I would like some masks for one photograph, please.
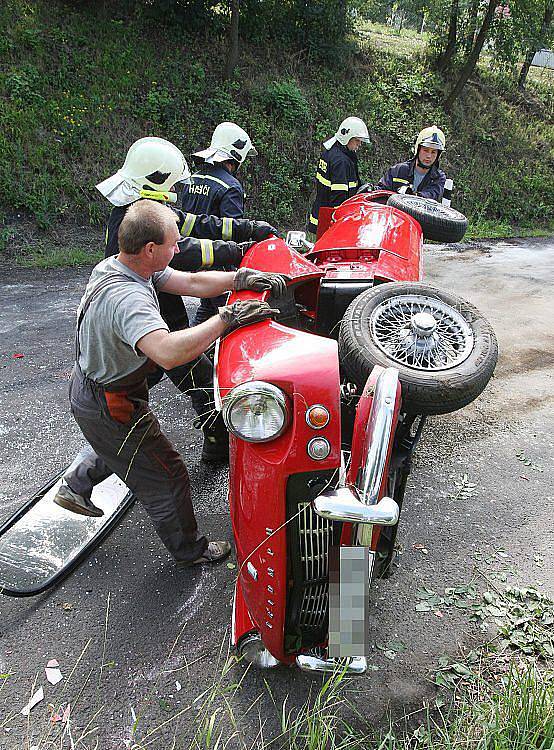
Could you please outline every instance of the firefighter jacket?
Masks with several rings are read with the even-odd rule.
[[[377,187],[390,190],[397,192],[403,186],[413,186],[414,171],[416,163],[416,156],[405,162],[399,163],[391,167],[383,176],[379,182]],[[416,194],[422,197],[440,201],[442,198],[446,176],[444,172],[438,168],[436,161],[427,172],[420,183]]]
[[[171,208],[175,213],[178,228],[184,239],[179,242],[180,253],[176,254],[170,263],[170,267],[178,270],[191,272],[218,267],[231,266],[236,263],[237,258],[233,248],[229,244],[229,240],[236,242],[247,241],[251,236],[253,225],[251,221],[244,219],[221,218],[214,216],[190,214]],[[181,296],[160,292],[158,295],[161,314],[171,331],[188,327],[189,323],[185,307]],[[105,257],[117,254],[119,250],[118,245],[118,230],[128,206],[116,207],[112,208],[108,221],[106,237]]]
[[[317,233],[319,210],[321,206],[336,207],[350,197],[355,194],[360,185],[357,156],[355,152],[350,150],[345,146],[337,142],[328,150],[323,147],[316,174],[316,196],[308,220],[308,232]]]
[[[207,214],[220,217],[242,218],[244,214],[244,190],[239,180],[224,167],[219,164],[206,164],[202,165],[201,169],[192,176],[192,183],[183,188],[181,207],[183,211],[198,214]]]

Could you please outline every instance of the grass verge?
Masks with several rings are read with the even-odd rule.
[[[21,267],[46,269],[68,267],[76,267],[86,265],[94,265],[104,258],[104,253],[101,251],[93,251],[77,248],[62,249],[58,248],[49,248],[33,252],[28,255],[18,259],[18,263]]]

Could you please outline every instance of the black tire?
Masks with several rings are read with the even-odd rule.
[[[461,213],[433,200],[414,195],[394,194],[389,197],[387,204],[404,212],[416,219],[421,226],[425,239],[446,243],[458,242],[464,237],[468,224],[467,218]]]
[[[402,409],[409,414],[433,415],[453,412],[472,402],[483,391],[493,374],[498,356],[498,344],[492,327],[473,305],[459,297],[445,293],[426,284],[417,282],[392,282],[382,284],[359,295],[349,306],[342,321],[338,340],[340,361],[346,375],[362,391],[368,377],[375,365],[398,368],[402,389]],[[396,324],[396,317],[414,313],[409,301],[415,297],[418,301],[414,303],[421,308],[427,306],[447,310],[437,324],[443,327],[437,333],[440,342],[450,346],[451,358],[443,365],[442,352],[435,348],[429,349],[428,367],[413,361],[413,351],[420,359],[422,349],[416,346],[427,340],[412,332],[412,318],[408,323]],[[397,338],[390,344],[399,352],[396,357],[384,350],[387,346],[386,333],[379,339],[374,327],[382,331],[383,310],[392,310],[392,322],[387,323]],[[446,337],[455,335],[460,337],[461,344],[450,344]],[[446,331],[442,339],[440,331]]]

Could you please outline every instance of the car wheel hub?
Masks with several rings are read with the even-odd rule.
[[[413,294],[393,296],[379,305],[371,315],[369,323],[373,340],[380,350],[397,363],[410,368],[429,371],[437,371],[449,369],[460,364],[468,358],[473,348],[474,338],[471,328],[461,314],[451,306],[436,298]]]

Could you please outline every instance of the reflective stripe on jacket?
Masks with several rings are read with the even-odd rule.
[[[389,168],[378,183],[378,187],[385,189],[392,190],[396,192],[403,186],[413,186],[414,171],[416,163],[416,157],[405,162],[399,163]],[[422,197],[429,198],[440,201],[442,198],[446,176],[444,172],[440,170],[435,162],[424,176],[418,187],[416,194]]]
[[[336,207],[350,197],[355,194],[360,185],[357,156],[355,152],[350,150],[345,146],[337,142],[328,150],[323,148],[316,173],[316,196],[311,208],[307,226],[308,232],[316,233],[317,229],[320,206]]]
[[[179,242],[180,251],[172,260],[169,266],[178,270],[192,272],[200,270],[233,265],[234,258],[228,244],[228,240],[242,242],[250,239],[253,223],[245,219],[234,219],[188,213],[172,208],[175,214],[178,228],[184,239]],[[160,312],[171,330],[178,330],[188,327],[189,323],[182,297],[159,291]],[[113,207],[108,220],[106,235],[105,257],[119,253],[118,240],[118,231],[128,206]]]

